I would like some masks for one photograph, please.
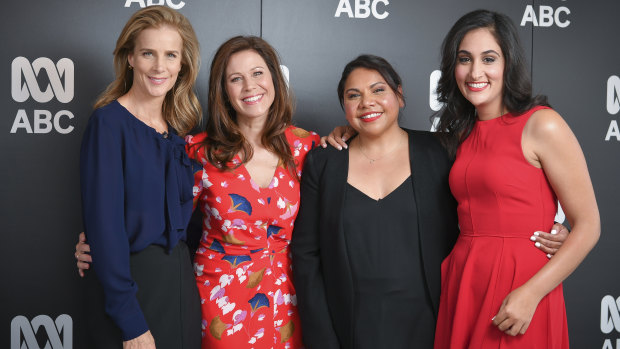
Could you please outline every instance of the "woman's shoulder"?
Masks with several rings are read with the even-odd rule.
[[[317,145],[320,139],[319,135],[313,131],[308,131],[299,127],[291,125],[285,130],[285,134],[287,138],[291,144],[291,146],[294,146],[295,141],[300,142],[314,146]]]
[[[550,108],[539,108],[533,112],[527,121],[524,132],[528,135],[532,136],[535,138],[552,136],[557,132],[567,126],[566,123],[559,113]]]

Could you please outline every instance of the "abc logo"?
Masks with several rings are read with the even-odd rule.
[[[146,2],[143,0],[126,0],[124,7],[129,7],[133,4],[131,3],[136,3],[142,8],[147,7],[145,6],[160,5],[166,5],[171,8],[177,10],[185,6],[185,2],[181,1],[177,3],[175,3],[171,0],[146,0]]]
[[[614,329],[620,333],[620,296],[618,299],[614,299],[610,294],[602,298],[601,305],[601,318],[600,327],[602,332],[606,334],[611,333]]]
[[[13,60],[11,67],[12,77],[12,97],[17,102],[24,102],[30,97],[40,103],[44,103],[48,102],[55,96],[58,101],[62,103],[68,103],[73,99],[74,93],[74,66],[72,61],[67,58],[61,58],[56,65],[49,58],[41,57],[34,60],[32,64],[24,57],[18,57]],[[41,71],[45,71],[50,83],[42,90],[39,85],[37,78]],[[64,76],[64,86],[61,79]],[[22,76],[26,83],[22,80]]]
[[[383,19],[388,18],[389,12],[384,10],[380,12],[378,9],[378,4],[381,3],[385,7],[389,5],[389,0],[354,0],[353,8],[348,0],[340,0],[336,11],[334,17],[340,17],[341,14],[344,13],[350,18],[368,18],[372,14],[373,17],[377,19]]]
[[[57,317],[54,322],[49,316],[43,315],[38,315],[29,322],[27,318],[21,315],[14,318],[11,323],[11,345],[10,349],[72,349],[73,332],[72,324],[72,320],[69,315],[63,314]],[[45,330],[46,338],[44,345],[40,348],[36,335],[42,328]],[[60,335],[62,332],[62,341]]]
[[[608,78],[607,84],[607,109],[608,113],[613,115],[617,114],[620,110],[620,97],[619,99],[620,91],[620,77],[613,75]]]
[[[72,101],[74,96],[74,64],[69,58],[62,58],[55,64],[51,59],[44,57],[37,58],[31,64],[26,57],[17,57],[12,61],[11,68],[12,81],[11,86],[12,98],[17,102],[21,103],[25,102],[30,98],[39,103],[48,103],[55,97],[60,103],[68,103]],[[35,109],[30,118],[26,109],[19,109],[14,120],[10,133],[16,133],[21,129],[27,133],[44,134],[49,133],[53,130],[61,134],[68,134],[75,128],[71,124],[67,125],[67,119],[73,119],[74,115],[69,110],[61,110],[54,113],[44,109]],[[45,74],[49,82],[41,89],[40,82]]]
[[[522,18],[520,26],[525,26],[529,21],[535,27],[550,27],[554,24],[561,28],[565,28],[569,26],[571,22],[566,17],[570,14],[570,10],[566,7],[562,6],[554,10],[552,6],[539,6],[538,18],[534,8],[532,5],[527,5]]]

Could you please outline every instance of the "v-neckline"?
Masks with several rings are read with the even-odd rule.
[[[265,189],[272,189],[272,185],[274,181],[274,178],[276,178],[279,166],[279,163],[275,168],[273,174],[271,175],[271,179],[267,187],[263,187],[256,182],[252,177],[249,171],[245,165],[246,164],[242,163],[240,158],[238,154],[236,154],[234,158],[234,160],[238,161],[243,170],[248,177],[252,187],[255,187],[261,190]]]
[[[369,199],[375,202],[376,203],[378,203],[385,200],[398,190],[407,182],[411,180],[412,176],[411,174],[405,178],[400,184],[393,189],[386,195],[382,198],[376,199],[372,197],[363,191],[347,181],[347,185],[359,192]]]

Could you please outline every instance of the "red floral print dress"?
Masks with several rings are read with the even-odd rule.
[[[292,266],[289,248],[294,222],[298,212],[300,193],[299,181],[285,167],[277,166],[269,187],[261,188],[253,181],[243,164],[231,171],[222,171],[208,162],[203,149],[193,150],[206,137],[205,133],[187,137],[190,156],[194,157],[203,164],[203,170],[195,173],[194,202],[203,212],[203,234],[194,261],[194,269],[202,306],[202,348],[303,348],[299,316],[296,305],[296,293],[292,281]],[[285,132],[296,163],[296,173],[300,176],[306,154],[319,142],[319,135],[291,126]],[[237,155],[232,161],[237,164],[241,161]]]

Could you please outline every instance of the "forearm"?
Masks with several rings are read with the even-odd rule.
[[[523,285],[528,288],[540,299],[542,298],[561,283],[578,267],[595,245],[600,235],[600,220],[596,216],[588,219],[583,219],[575,223],[571,232],[564,243],[552,259],[547,262],[537,273]]]

